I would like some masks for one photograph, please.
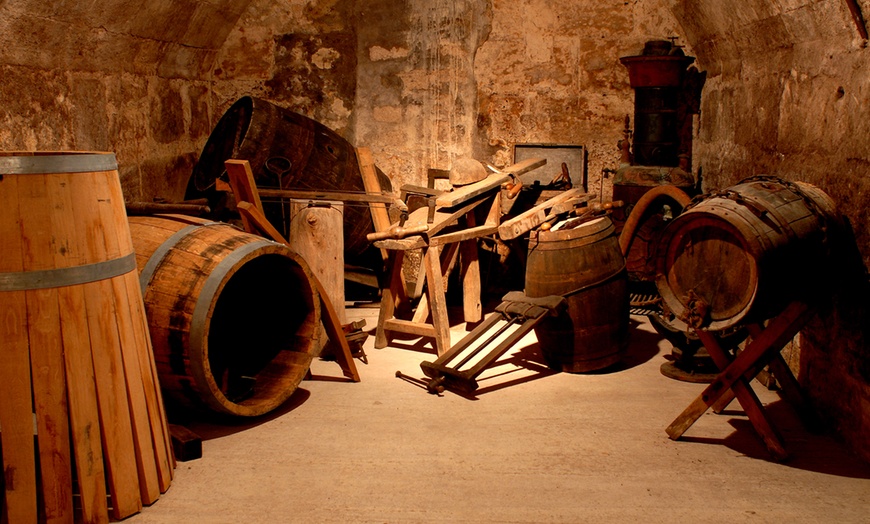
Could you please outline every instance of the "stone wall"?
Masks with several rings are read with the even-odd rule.
[[[173,200],[183,198],[185,185],[199,151],[213,124],[209,86],[214,57],[249,2],[224,0],[209,2],[186,0],[149,2],[140,6],[121,0],[108,0],[96,3],[10,0],[0,3],[0,76],[0,148],[6,151],[27,150],[96,150],[116,152],[126,199],[147,201],[157,197]]]

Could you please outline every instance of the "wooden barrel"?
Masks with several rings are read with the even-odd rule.
[[[213,210],[223,207],[217,200],[226,193],[214,191],[215,180],[225,171],[224,162],[229,159],[248,160],[258,188],[322,190],[361,192],[365,190],[355,149],[347,140],[321,123],[305,116],[262,99],[247,96],[239,99],[225,112],[210,135],[193,170],[187,191],[187,198],[208,197]],[[365,237],[374,230],[368,206],[346,206],[344,214],[344,238],[345,260],[350,264],[379,270],[383,263],[380,252],[372,247]],[[287,238],[291,215],[288,202],[263,200],[264,211],[271,224]],[[390,179],[378,171],[378,178],[383,191],[391,191]]]
[[[4,485],[4,515],[9,522],[64,521],[106,522],[110,516],[121,520],[153,502],[170,486],[174,465],[136,271],[136,267],[114,153],[0,153],[0,342],[0,423]]]
[[[320,303],[307,263],[288,247],[239,230],[229,224],[188,217],[167,215],[156,217],[130,217],[130,226],[161,387],[173,405],[239,416],[258,416],[273,410],[289,398],[306,374],[317,351],[317,331],[320,321]]]
[[[823,279],[829,249],[827,229],[839,222],[833,201],[815,186],[798,182],[794,183],[771,177],[753,177],[723,191],[706,195],[691,205],[664,229],[656,254],[656,285],[677,326],[721,330],[749,322],[764,320],[777,314],[792,300],[811,292]]]
[[[544,320],[535,329],[542,353],[552,368],[575,373],[602,369],[617,363],[628,341],[628,324],[629,318],[627,277],[624,258],[621,253],[613,224],[608,217],[601,217],[573,229],[542,231],[533,231],[530,236],[528,259],[525,278],[525,294],[530,297],[565,295],[568,306],[566,311],[557,317]]]

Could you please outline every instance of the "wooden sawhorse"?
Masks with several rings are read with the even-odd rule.
[[[482,319],[477,239],[497,233],[501,214],[501,186],[509,182],[516,182],[517,176],[546,164],[546,158],[530,158],[496,172],[479,181],[458,187],[453,191],[434,195],[434,205],[414,211],[404,220],[368,236],[375,246],[390,252],[388,263],[389,278],[387,286],[383,289],[374,348],[387,347],[390,332],[401,332],[435,339],[435,346],[438,356],[446,353],[451,346],[445,294],[446,278],[456,261],[457,251],[461,251],[461,274],[463,285],[464,313],[466,321],[474,323]],[[404,320],[395,317],[397,306],[408,299],[402,275],[402,265],[405,251],[422,248],[427,291],[422,297],[412,320]],[[483,224],[478,225],[477,208],[485,209],[489,206]],[[459,223],[460,229],[445,229]],[[432,322],[426,323],[431,310]]]
[[[388,265],[388,285],[383,289],[374,347],[379,349],[388,346],[391,332],[405,333],[434,339],[436,352],[440,355],[447,351],[451,346],[446,299],[446,280],[456,262],[458,253],[462,251],[462,266],[465,321],[478,322],[482,316],[480,297],[480,276],[477,255],[477,238],[496,233],[498,227],[499,193],[495,192],[491,195],[484,195],[454,209],[445,211],[435,210],[433,219],[424,236],[415,236],[399,239],[387,239],[376,241],[375,246],[389,251]],[[427,292],[421,299],[411,320],[395,318],[398,305],[410,301],[405,288],[402,268],[405,252],[413,249],[422,249]],[[428,208],[421,208],[411,213],[403,228],[416,228],[427,224],[429,212]],[[475,210],[482,205],[490,205],[489,212],[483,225],[475,225]],[[460,222],[462,229],[441,233],[446,227]],[[432,323],[425,322],[431,313]]]
[[[781,438],[767,417],[760,401],[748,383],[768,365],[781,385],[783,396],[797,408],[805,423],[815,424],[814,417],[796,379],[780,353],[785,344],[795,336],[814,313],[814,309],[802,302],[792,302],[782,313],[770,320],[766,327],[757,324],[749,327],[752,339],[733,360],[710,331],[699,329],[695,331],[721,372],[717,377],[671,424],[666,431],[672,440],[679,439],[710,407],[719,414],[736,397],[774,460],[783,461],[788,456]]]

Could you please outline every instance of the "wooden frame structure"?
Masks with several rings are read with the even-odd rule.
[[[781,438],[768,418],[760,401],[748,383],[768,365],[781,385],[783,394],[796,408],[806,423],[815,426],[815,419],[796,379],[780,353],[785,344],[793,338],[814,314],[814,309],[807,304],[793,301],[784,311],[769,321],[766,326],[756,324],[748,327],[752,339],[734,359],[721,346],[712,332],[700,329],[696,332],[720,371],[716,378],[671,424],[666,431],[672,440],[679,439],[710,407],[718,414],[736,397],[772,457],[779,461],[785,460],[788,455]]]

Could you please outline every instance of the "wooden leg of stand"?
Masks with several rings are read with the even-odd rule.
[[[360,382],[361,379],[352,356],[346,336],[342,329],[342,325],[339,316],[327,294],[325,288],[316,276],[312,275],[312,278],[315,284],[321,300],[322,316],[322,321],[328,337],[338,348],[336,355],[336,360],[343,372],[344,376],[355,382]]]
[[[780,438],[764,412],[763,406],[749,385],[744,376],[748,368],[762,358],[767,351],[778,351],[780,346],[772,347],[766,344],[757,344],[761,338],[754,340],[734,362],[729,363],[729,357],[710,333],[705,331],[698,331],[698,335],[714,361],[723,371],[704,393],[683,412],[666,430],[672,439],[678,438],[712,405],[731,388],[772,457],[777,460],[785,459],[787,454]]]
[[[711,409],[714,413],[719,414],[723,412],[731,403],[736,398],[732,390],[729,390],[722,395],[711,407]]]
[[[389,284],[382,292],[379,315],[374,346],[377,349],[381,349],[387,346],[388,342],[388,338],[384,327],[387,320],[393,318],[397,302],[402,293],[404,284],[402,277],[402,263],[404,256],[404,251],[391,251],[387,265],[390,271]]]
[[[713,335],[705,331],[698,331],[698,335],[713,360],[723,371],[713,382],[667,429],[668,435],[673,439],[679,438],[712,405],[726,392],[728,387],[732,389],[750,421],[772,456],[778,460],[785,459],[788,455],[779,437],[764,412],[764,408],[744,377],[745,369],[736,374],[732,368],[739,367],[736,359],[729,365],[727,354]],[[741,355],[745,355],[752,346],[751,343]],[[722,376],[727,376],[730,372],[734,373],[724,381]],[[760,355],[752,361],[759,359]]]
[[[481,277],[479,264],[477,239],[460,242],[461,258],[460,275],[463,286],[463,304],[464,320],[469,323],[476,323],[480,321],[482,317],[481,292]]]
[[[425,256],[424,261],[428,286],[428,294],[433,324],[435,331],[435,342],[436,350],[439,356],[445,353],[450,347],[449,321],[444,290],[444,277],[441,272],[440,254],[441,246],[430,246]]]
[[[806,321],[812,313],[807,305],[795,302],[790,305],[750,342],[733,362],[712,334],[703,330],[698,330],[697,334],[716,364],[722,371],[716,378],[702,393],[666,430],[673,440],[678,438],[711,406],[719,400],[738,379],[742,379],[754,366],[763,365],[788,342]]]
[[[443,289],[446,293],[446,284],[449,274],[456,262],[458,252],[456,243],[448,244],[446,248],[441,251],[440,258],[440,266],[441,274],[445,276],[441,281],[445,283]],[[430,310],[428,296],[424,293],[420,299],[415,312],[411,321],[418,323],[425,323],[429,316]],[[425,273],[425,262],[428,249],[423,252],[423,263],[420,269]],[[419,280],[426,280],[424,277]]]

